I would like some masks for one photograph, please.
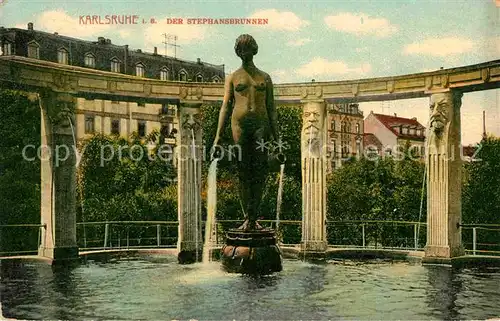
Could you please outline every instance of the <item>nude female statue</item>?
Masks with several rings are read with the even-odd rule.
[[[227,77],[225,84],[225,92],[219,116],[218,128],[214,142],[214,147],[218,145],[219,140],[224,128],[227,113],[231,111],[231,126],[234,143],[241,147],[241,158],[238,162],[239,190],[240,200],[244,214],[245,221],[239,229],[248,230],[263,228],[256,222],[259,215],[259,208],[266,178],[269,170],[268,165],[268,151],[260,145],[264,142],[269,143],[277,138],[276,120],[277,116],[274,103],[273,86],[270,76],[256,67],[253,62],[253,57],[258,51],[258,46],[253,37],[244,33],[237,38],[235,46],[235,51],[242,61],[242,66]]]

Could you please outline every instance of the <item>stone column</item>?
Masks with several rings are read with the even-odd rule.
[[[425,256],[427,260],[440,259],[448,259],[458,256],[463,255],[464,251],[461,242],[461,229],[459,225],[461,221],[461,180],[462,162],[460,154],[461,135],[460,122],[460,110],[462,93],[454,91],[433,93],[430,98],[430,118],[427,136],[427,151],[426,155],[427,179],[427,243],[425,249]]]
[[[193,263],[202,259],[202,255],[203,241],[201,231],[201,170],[203,153],[202,142],[202,129],[200,121],[200,110],[201,102],[193,101],[183,101],[178,112],[179,122],[179,131],[177,135],[177,144],[176,148],[178,179],[178,219],[179,223],[178,244],[178,257],[179,263]]]
[[[326,106],[324,100],[302,100],[303,108],[303,126],[301,136],[301,154],[302,176],[302,210],[303,214],[302,225],[302,233],[301,250],[305,255],[320,256],[324,254],[327,248],[326,233],[326,169],[327,165],[326,144],[326,129],[325,125],[326,111]]]
[[[72,125],[76,131],[74,114],[75,102],[74,97],[68,94],[49,92],[45,92],[40,95],[41,103],[41,179],[41,224],[46,224],[38,252],[38,255],[58,261],[78,258],[78,249],[76,239],[76,163],[74,140]]]

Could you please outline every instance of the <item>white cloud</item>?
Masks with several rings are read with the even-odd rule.
[[[71,16],[61,9],[54,10],[46,11],[40,13],[34,20],[34,28],[40,30],[51,32],[57,32],[63,35],[81,38],[85,38],[102,36],[105,31],[110,31],[110,25],[85,25],[79,23],[79,18]],[[28,24],[21,25],[17,24],[16,27],[26,29]]]
[[[292,82],[289,80],[293,77],[292,73],[285,71],[287,70],[283,70],[279,69],[281,70],[276,70],[271,72],[270,75],[273,82],[274,83],[283,83]]]
[[[427,55],[440,57],[444,57],[452,55],[457,55],[469,52],[473,50],[475,45],[473,41],[468,39],[456,37],[446,37],[442,38],[430,38],[420,42],[416,42],[411,44],[406,45],[403,50],[403,53],[409,55]]]
[[[131,32],[132,31],[128,30],[123,29],[125,30],[121,30],[117,33],[121,36],[120,37],[124,39],[129,37],[131,36]]]
[[[363,13],[354,13],[344,12],[336,15],[332,15],[324,17],[324,21],[328,27],[339,31],[361,36],[371,35],[382,38],[383,37],[387,37],[397,32],[398,28],[390,23],[387,19],[383,18],[373,17]]]
[[[267,27],[273,29],[279,30],[292,31],[297,31],[302,28],[310,24],[310,22],[306,20],[301,19],[294,13],[289,11],[285,11],[281,12],[275,9],[268,9],[264,10],[259,10],[252,14],[249,18],[259,18],[268,19],[268,25],[256,25],[254,26]]]
[[[163,18],[165,19],[158,20],[156,24],[150,24],[144,31],[144,39],[145,47],[150,47],[157,46],[165,41],[163,34],[177,35],[177,44],[184,44],[204,40],[207,34],[208,27],[206,25],[190,24],[168,24],[167,21],[168,17]],[[171,43],[174,43],[173,38]]]
[[[306,44],[307,43],[311,42],[311,39],[307,38],[299,38],[301,39],[292,40],[288,41],[287,44],[289,46],[302,46]]]
[[[297,74],[308,77],[314,77],[342,75],[348,75],[350,78],[354,75],[358,76],[368,74],[371,70],[371,65],[367,63],[362,64],[358,66],[348,66],[345,62],[341,61],[330,61],[326,59],[320,57],[316,57],[308,63],[303,65],[297,70]]]
[[[487,37],[476,39],[478,46],[473,52],[481,56],[485,60],[493,60],[497,59],[500,55],[500,36],[493,36],[491,37]]]

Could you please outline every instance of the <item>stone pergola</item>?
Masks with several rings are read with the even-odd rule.
[[[304,106],[302,140],[302,194],[303,202],[302,251],[306,254],[320,254],[326,252],[326,153],[322,147],[326,142],[326,103],[379,101],[423,97],[430,97],[431,124],[427,134],[427,228],[426,260],[449,259],[463,254],[461,243],[461,203],[460,112],[461,98],[464,93],[498,88],[500,84],[500,59],[479,64],[407,75],[344,81],[283,84],[275,85],[275,100],[281,103],[300,103]],[[42,143],[50,147],[50,152],[55,153],[59,144],[74,145],[70,122],[74,123],[75,97],[128,101],[144,101],[150,103],[167,103],[175,100],[179,102],[180,131],[178,137],[178,145],[186,145],[194,140],[196,145],[201,146],[201,127],[199,121],[199,106],[205,102],[221,101],[224,93],[223,84],[171,82],[137,77],[15,56],[1,56],[0,61],[0,87],[38,93],[40,98],[42,121]],[[76,181],[75,154],[56,164],[52,159],[44,157],[41,164],[42,192],[41,220],[46,226],[39,251],[39,255],[56,260],[78,257],[76,238]],[[201,236],[195,227],[201,219],[201,159],[186,150],[180,150],[178,170],[179,252],[191,252],[201,249]],[[313,135],[305,129],[312,123],[316,123],[320,130]]]

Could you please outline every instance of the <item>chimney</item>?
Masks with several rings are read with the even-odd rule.
[[[33,31],[33,23],[31,22],[29,22],[27,27],[29,31],[30,30]]]
[[[54,32],[54,35],[58,36],[58,32]]]
[[[412,117],[411,119],[417,121],[417,118],[416,117]]]
[[[128,45],[124,45],[124,72],[126,75],[127,71],[128,58],[129,52],[129,45],[127,44]]]
[[[397,117],[397,115],[398,114],[394,113],[394,117]]]
[[[111,44],[111,40],[109,39],[107,39],[105,40],[106,44]]]
[[[105,38],[103,37],[98,37],[98,43],[100,44],[104,44],[105,42]]]
[[[157,55],[158,54],[156,45],[154,48],[154,55]]]
[[[201,59],[199,58],[197,58],[197,63],[200,64],[201,64]]]

